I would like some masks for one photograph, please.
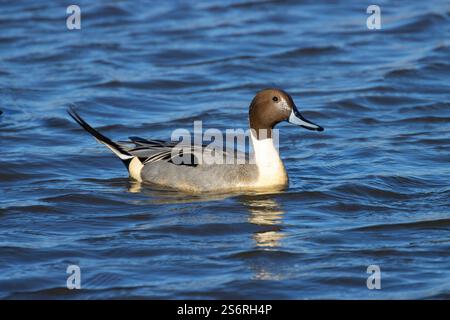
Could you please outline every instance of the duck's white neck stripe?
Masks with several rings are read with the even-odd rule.
[[[251,138],[254,154],[254,160],[258,169],[258,179],[255,186],[262,187],[267,187],[277,185],[284,185],[288,182],[287,174],[276,147],[279,143],[274,144],[273,138],[270,138],[258,140],[252,131],[251,134]],[[276,141],[278,140],[278,136],[276,136]]]
[[[270,138],[258,140],[252,131],[251,135],[251,139],[253,147],[254,155],[254,160],[258,168],[258,184],[262,185],[266,185],[281,184],[286,183],[287,179],[287,175],[283,164],[280,158],[279,153],[277,147],[278,143],[274,144],[273,138]],[[276,141],[278,140],[278,136],[276,136]]]
[[[252,131],[251,135],[251,139],[255,158],[254,160],[258,167],[266,167],[270,165],[274,160],[278,160],[280,159],[278,151],[275,147],[272,138],[269,138],[258,140]]]

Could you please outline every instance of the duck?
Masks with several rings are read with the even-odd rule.
[[[283,90],[278,88],[267,88],[256,93],[249,106],[248,116],[249,136],[253,149],[253,153],[249,154],[236,151],[211,151],[209,147],[204,145],[196,146],[167,141],[137,137],[131,137],[126,141],[113,141],[88,124],[72,107],[68,109],[68,113],[79,125],[99,142],[111,150],[123,163],[127,169],[130,177],[137,182],[190,193],[216,192],[279,191],[287,188],[289,184],[288,174],[274,142],[275,126],[283,121],[310,130],[322,132],[324,128],[308,120],[300,113],[291,96]],[[225,157],[236,161],[210,161],[212,157],[216,160]],[[198,161],[204,154],[209,155],[208,161]]]

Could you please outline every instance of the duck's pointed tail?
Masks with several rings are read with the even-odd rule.
[[[79,115],[71,106],[67,111],[70,116],[84,129],[89,133],[99,142],[106,146],[123,161],[128,170],[130,162],[135,157],[127,151],[122,147],[102,134],[98,131],[93,128],[84,120]]]

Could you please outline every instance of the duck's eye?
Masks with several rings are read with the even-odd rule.
[[[279,101],[278,97],[275,96],[271,99],[275,102],[278,102]]]

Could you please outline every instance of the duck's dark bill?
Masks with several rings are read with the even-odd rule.
[[[325,129],[324,128],[306,119],[295,109],[293,109],[288,119],[289,123],[297,125],[310,130],[322,131]]]

